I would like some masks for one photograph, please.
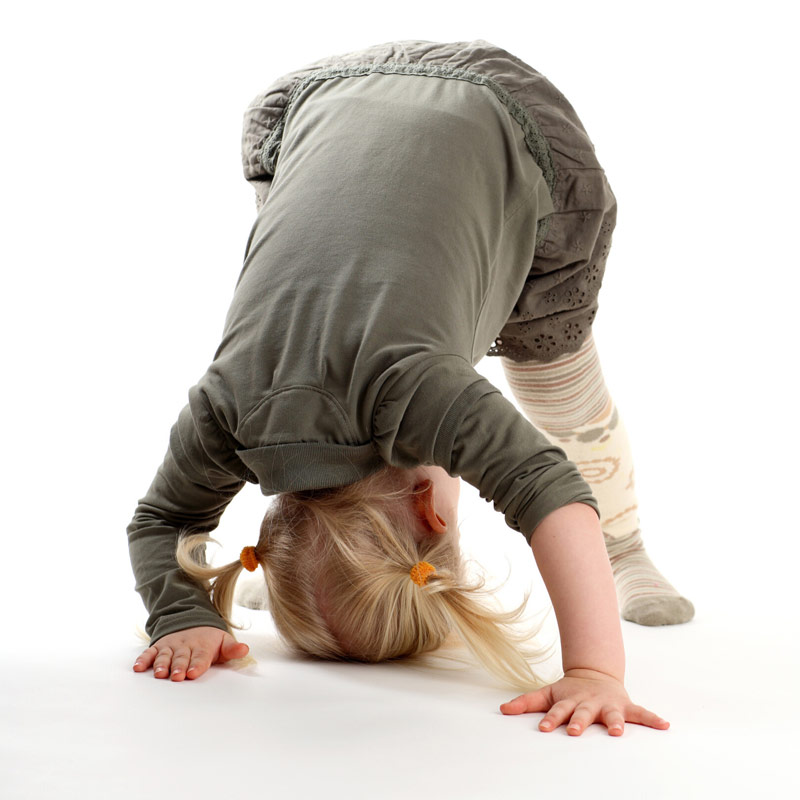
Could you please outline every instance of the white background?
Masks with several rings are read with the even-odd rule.
[[[405,3],[25,3],[0,19],[2,264],[3,568],[0,584],[0,793],[4,798],[281,796],[398,797],[424,792],[439,797],[734,797],[800,789],[793,755],[798,745],[797,542],[798,447],[796,326],[798,286],[797,63],[788,3],[709,2]],[[169,428],[214,354],[255,213],[255,195],[241,174],[240,139],[243,110],[273,79],[318,58],[396,39],[476,40],[500,45],[544,73],[572,102],[589,133],[618,200],[619,214],[594,330],[606,382],[626,422],[633,447],[642,530],[650,557],[698,610],[687,625],[650,629],[624,622],[630,697],[672,722],[666,733],[630,724],[619,740],[596,724],[579,737],[537,731],[541,713],[506,719],[496,707],[516,693],[497,687],[479,670],[450,677],[396,667],[296,663],[280,650],[264,612],[241,612],[253,627],[240,635],[259,663],[245,670],[215,667],[198,681],[173,684],[130,670],[142,645],[133,632],[146,618],[129,566],[125,528],[166,450]],[[507,553],[515,561],[516,592],[532,585],[536,609],[548,606],[529,549],[466,484],[461,511],[465,545],[502,576]],[[255,540],[266,500],[249,484],[228,509],[216,534],[224,563]],[[497,359],[484,359],[478,369],[510,395]]]

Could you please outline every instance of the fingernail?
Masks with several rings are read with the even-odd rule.
[[[541,725],[542,728],[549,728],[551,727],[551,723],[547,722],[542,722]]]

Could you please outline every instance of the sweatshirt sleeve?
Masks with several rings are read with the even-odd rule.
[[[529,544],[537,525],[551,512],[574,501],[591,505],[600,518],[598,503],[574,462],[570,461],[563,449],[553,444],[517,410],[498,388],[482,376],[460,355],[431,356],[413,367],[406,366],[380,393],[373,421],[374,440],[384,460],[406,469],[421,464],[442,466],[449,474],[460,476],[478,489],[482,497],[504,515],[507,526],[523,534]]]
[[[174,554],[182,529],[189,525],[190,532],[209,532],[215,529],[224,510],[245,483],[244,466],[236,467],[235,452],[226,446],[223,435],[216,426],[196,386],[189,393],[190,401],[181,411],[171,430],[167,452],[145,496],[140,499],[127,531],[130,558],[136,582],[135,587],[149,613],[146,630],[153,643],[164,635],[197,626],[209,626],[228,630],[226,623],[215,609],[205,588],[191,579],[180,569]]]

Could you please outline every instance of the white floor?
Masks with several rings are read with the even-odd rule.
[[[252,626],[238,637],[249,644],[256,663],[247,667],[215,666],[199,680],[174,683],[131,671],[133,660],[143,647],[134,636],[134,627],[145,620],[136,595],[125,605],[131,578],[120,570],[75,595],[29,598],[9,627],[0,658],[0,770],[3,800],[58,798],[290,797],[398,798],[421,794],[443,798],[526,798],[533,797],[658,798],[799,796],[800,784],[796,762],[800,662],[794,615],[788,607],[771,608],[768,596],[753,597],[722,568],[714,583],[692,582],[692,569],[677,578],[680,559],[669,547],[651,547],[663,568],[697,606],[697,618],[685,625],[649,629],[623,621],[627,658],[627,688],[632,699],[669,719],[672,728],[663,732],[628,723],[623,737],[612,737],[597,723],[579,737],[568,736],[563,726],[551,734],[537,731],[541,713],[505,718],[497,707],[517,692],[499,688],[478,668],[457,672],[414,669],[399,665],[360,665],[299,662],[283,654],[267,613],[237,607],[240,621]],[[516,561],[513,579],[502,591],[503,602],[514,602],[525,587],[532,587],[531,609],[546,607],[545,591],[523,539],[496,527],[497,514],[466,488],[464,502],[472,511],[461,530],[465,548],[484,560],[491,571],[503,576],[506,554]],[[727,567],[745,570],[744,554],[730,554]],[[495,520],[490,549],[482,526]],[[557,632],[551,613],[542,636]],[[695,559],[710,565],[710,553],[698,551]],[[110,599],[98,612],[95,592]]]

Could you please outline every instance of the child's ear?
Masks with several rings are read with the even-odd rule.
[[[447,525],[444,519],[440,515],[436,513],[434,498],[434,485],[432,479],[428,479],[415,486],[415,507],[418,515],[426,524],[431,531],[438,534],[446,533],[447,529]]]

